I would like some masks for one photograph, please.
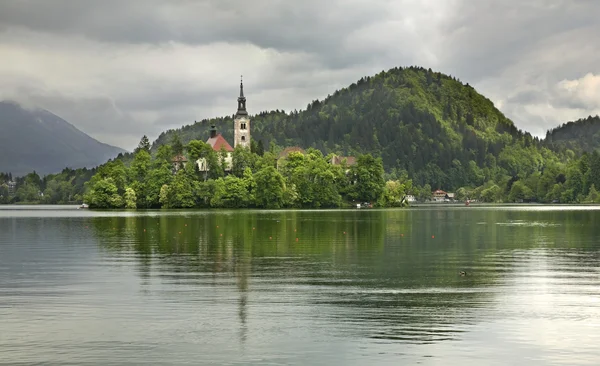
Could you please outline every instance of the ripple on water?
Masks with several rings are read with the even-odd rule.
[[[30,219],[20,210],[19,219],[0,217],[0,364],[71,364],[75,365],[146,364],[397,364],[564,364],[575,365],[592,364],[600,358],[596,345],[600,342],[600,285],[598,210],[469,210],[432,208],[419,210],[226,212],[126,214],[94,213],[47,217],[38,211]],[[156,231],[150,232],[149,218]],[[469,275],[458,276],[465,269]]]

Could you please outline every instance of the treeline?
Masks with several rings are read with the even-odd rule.
[[[74,204],[82,202],[85,191],[85,183],[88,182],[95,173],[95,169],[74,169],[66,168],[60,173],[47,175],[42,178],[35,171],[23,177],[14,177],[9,173],[0,173],[0,204],[20,203],[53,204]],[[11,190],[11,184],[14,184]]]
[[[349,167],[330,164],[331,156],[324,156],[319,150],[310,149],[304,154],[299,152],[291,153],[284,159],[278,159],[275,151],[266,151],[262,155],[245,148],[238,147],[233,151],[230,167],[226,159],[226,152],[216,152],[208,144],[194,139],[184,146],[176,137],[172,143],[160,146],[153,157],[148,146],[140,144],[130,165],[126,166],[121,160],[116,160],[102,166],[87,184],[88,190],[84,200],[93,208],[229,208],[314,208],[341,207],[351,202],[370,202],[376,205],[387,206],[402,205],[406,192],[412,188],[411,180],[384,182],[384,171],[381,159],[367,154],[359,156],[355,165]],[[196,162],[200,159],[206,162],[209,171],[200,171]],[[187,163],[174,161],[182,153],[187,157]]]
[[[519,146],[512,149],[505,149],[498,159],[500,166],[495,169],[496,173],[492,175],[492,179],[477,187],[467,186],[459,188],[456,192],[456,198],[460,200],[469,199],[475,199],[485,202],[509,202],[570,203],[600,203],[597,187],[600,187],[600,153],[595,150],[592,154],[584,153],[580,158],[572,158],[565,162],[558,161],[555,155],[549,154],[547,150],[542,150],[543,154],[533,147],[526,148]],[[479,178],[486,179],[486,173]]]
[[[578,155],[584,152],[592,152],[600,147],[600,116],[591,116],[572,122],[568,122],[548,131],[544,142],[546,146],[556,151],[566,150],[568,149],[573,151]]]

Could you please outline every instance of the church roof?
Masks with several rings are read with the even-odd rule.
[[[231,152],[234,150],[229,143],[225,140],[221,134],[217,134],[217,136],[212,138],[210,138],[205,142],[208,144],[216,151],[220,151],[222,147],[224,147],[226,151]]]

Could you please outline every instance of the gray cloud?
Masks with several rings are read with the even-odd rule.
[[[0,97],[36,103],[60,115],[91,135],[103,141],[132,149],[143,133],[155,138],[161,131],[204,118],[234,113],[239,74],[244,74],[249,107],[252,112],[274,109],[302,109],[313,99],[320,98],[361,78],[392,67],[416,64],[451,74],[472,85],[489,97],[520,127],[538,135],[571,117],[577,118],[598,112],[600,96],[594,79],[600,74],[600,44],[594,40],[600,32],[600,23],[594,18],[600,11],[600,4],[595,1],[539,0],[519,1],[415,0],[310,0],[295,2],[279,0],[178,0],[84,1],[64,0],[44,1],[23,0],[1,2],[0,7],[0,84]]]

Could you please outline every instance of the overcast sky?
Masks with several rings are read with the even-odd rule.
[[[205,118],[235,113],[240,75],[243,73],[249,113],[278,109],[303,109],[311,100],[322,97],[363,77],[397,66],[418,65],[453,75],[472,85],[489,98],[519,127],[542,137],[547,129],[566,121],[600,113],[600,1],[593,0],[175,0],[3,0],[0,4],[0,97],[47,108],[99,140],[131,150],[145,133],[153,140],[160,132]]]

